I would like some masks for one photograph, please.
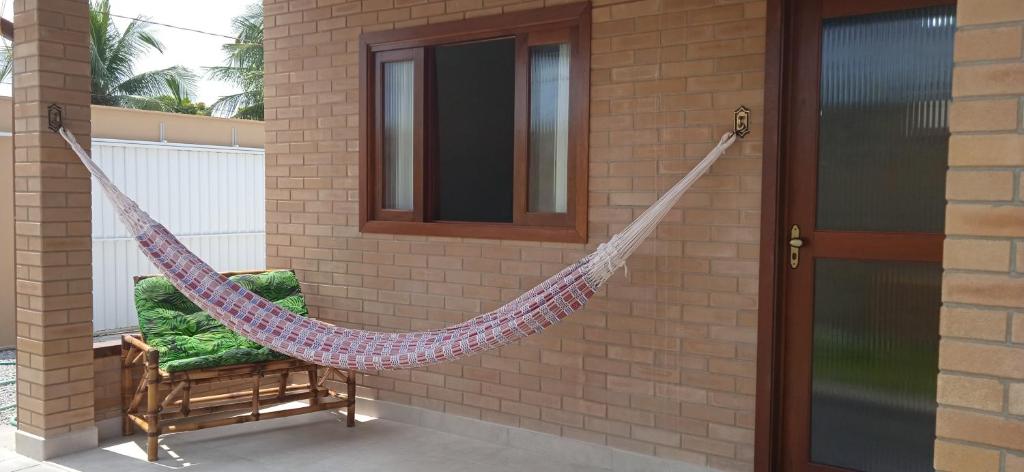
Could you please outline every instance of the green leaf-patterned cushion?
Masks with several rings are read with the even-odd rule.
[[[231,331],[193,303],[173,287],[165,277],[151,277],[139,281],[135,287],[135,300],[141,332],[146,342],[160,352],[160,369],[171,372],[282,359],[288,357],[251,341]],[[282,270],[232,276],[232,280],[272,302],[301,316],[308,316],[308,311],[297,279],[291,271]]]

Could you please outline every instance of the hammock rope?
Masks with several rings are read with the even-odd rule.
[[[691,186],[703,176],[736,140],[735,133],[726,133],[714,148],[685,176],[625,228],[590,254],[497,309],[443,329],[414,332],[396,333],[351,329],[296,315],[262,298],[220,274],[190,251],[163,226],[147,214],[115,185],[77,142],[73,134],[62,127],[57,130],[97,181],[145,255],[180,292],[226,326],[253,341],[284,354],[321,365],[361,371],[405,369],[445,362],[503,346],[542,331],[582,308],[600,287],[625,263]]]

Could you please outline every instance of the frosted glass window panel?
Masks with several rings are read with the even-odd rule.
[[[875,472],[932,472],[938,365],[938,331],[942,269],[940,263],[819,259],[815,263],[811,421],[811,460],[816,463]]]
[[[383,208],[387,209],[408,211],[413,209],[414,123],[414,64],[411,60],[383,63],[383,135],[382,144]]]
[[[563,213],[567,212],[567,177],[569,138],[569,103],[570,49],[567,43],[530,47],[530,117],[529,140],[529,203],[528,208],[530,212]]]
[[[843,231],[942,232],[944,221],[944,191],[948,144],[947,110],[951,94],[955,6],[941,6],[825,20],[822,27],[817,228]]]

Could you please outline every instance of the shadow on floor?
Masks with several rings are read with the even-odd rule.
[[[529,452],[423,428],[374,418],[356,416],[361,421],[353,428],[345,428],[345,414],[333,412],[320,413],[162,436],[160,460],[154,464],[146,461],[145,436],[120,437],[104,442],[99,448],[62,457],[40,464],[9,453],[23,462],[9,462],[0,454],[0,471],[34,472],[57,471],[105,472],[174,470],[232,472],[335,470],[350,472],[480,472],[578,472],[607,470],[560,463]]]

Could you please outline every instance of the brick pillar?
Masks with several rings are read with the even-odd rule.
[[[960,0],[958,4],[958,32],[956,38],[950,144],[944,278],[938,389],[937,437],[934,465],[938,471],[1024,472],[1024,124],[1022,120],[1024,93],[1024,4],[1018,0]]]
[[[97,434],[94,422],[91,287],[90,176],[58,135],[47,129],[47,107],[54,103],[64,106],[65,126],[74,131],[86,147],[90,141],[90,43],[87,0],[14,0],[15,41],[14,46],[15,211],[18,377],[18,429],[16,448],[19,453],[39,460],[97,446]]]

